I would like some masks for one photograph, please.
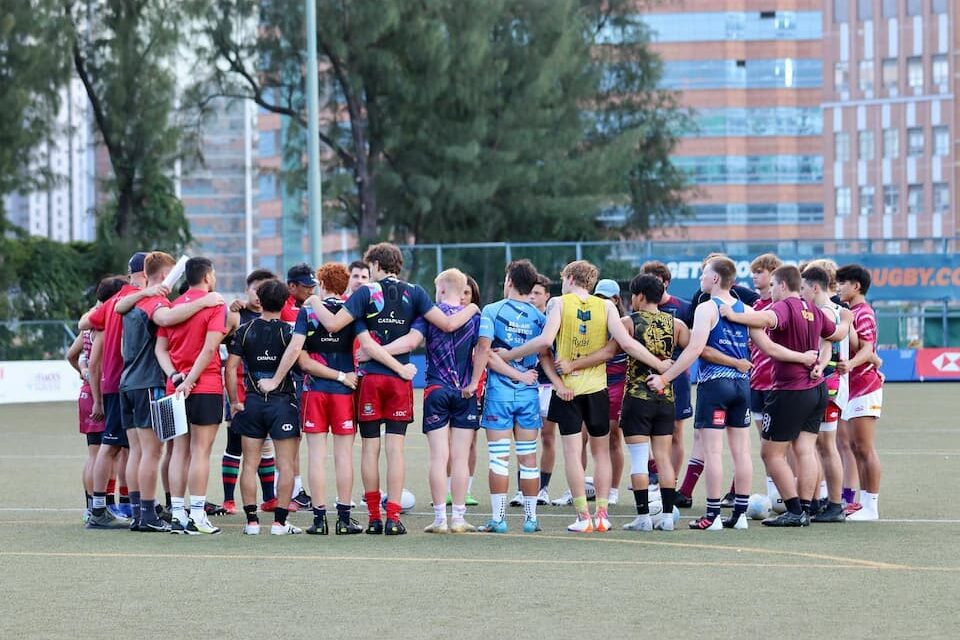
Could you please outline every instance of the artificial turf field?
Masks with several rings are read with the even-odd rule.
[[[954,502],[960,480],[960,432],[956,386],[945,384],[888,385],[878,439],[884,469],[880,523],[820,525],[794,530],[769,530],[752,521],[748,531],[698,532],[686,530],[687,517],[703,512],[703,482],[698,487],[694,505],[675,532],[633,533],[618,528],[633,515],[632,497],[621,483],[621,505],[611,508],[615,530],[605,534],[566,534],[572,508],[541,507],[542,534],[519,534],[522,509],[510,509],[511,533],[437,536],[420,533],[432,518],[426,477],[427,443],[417,427],[408,436],[408,486],[417,496],[416,512],[403,517],[410,533],[405,537],[339,536],[248,537],[241,535],[243,515],[218,518],[223,534],[206,538],[87,530],[81,525],[83,441],[77,432],[75,404],[9,405],[0,408],[0,638],[58,638],[171,636],[212,638],[337,637],[497,638],[608,637],[761,637],[958,637],[960,625],[960,518]],[[485,449],[481,443],[475,493],[481,502],[468,517],[477,525],[487,520]],[[219,459],[223,445],[222,432],[211,465],[209,499],[220,502]],[[557,496],[565,487],[560,459],[550,488]],[[763,490],[762,464],[755,455],[754,492]],[[291,521],[307,527],[311,515],[299,512]]]

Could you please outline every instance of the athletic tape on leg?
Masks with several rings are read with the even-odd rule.
[[[631,475],[642,474],[646,475],[648,473],[649,443],[636,443],[627,445],[630,457],[631,469]]]
[[[536,454],[538,443],[536,439],[531,441],[516,441],[516,451],[518,456]]]
[[[493,474],[505,477],[509,475],[509,466],[510,446],[511,440],[508,438],[492,441],[488,441],[489,469]]]
[[[540,470],[538,466],[532,467],[528,467],[521,464],[519,467],[519,472],[520,480],[540,480]]]

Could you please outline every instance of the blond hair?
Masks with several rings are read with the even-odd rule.
[[[439,293],[442,283],[450,290],[456,291],[458,295],[466,289],[467,285],[467,277],[463,272],[455,268],[451,268],[443,271],[436,276],[434,283]]]
[[[570,277],[575,285],[579,286],[589,291],[592,291],[597,281],[599,274],[599,269],[595,266],[587,261],[583,260],[577,260],[566,265],[561,272],[561,277]]]
[[[763,271],[773,272],[783,265],[782,261],[773,253],[765,253],[754,258],[750,265],[750,269],[752,273]]]
[[[831,259],[822,258],[810,261],[802,265],[801,272],[802,272],[811,267],[817,267],[822,269],[827,273],[829,280],[829,285],[831,288],[835,286],[837,282],[836,276],[838,268],[837,263]]]

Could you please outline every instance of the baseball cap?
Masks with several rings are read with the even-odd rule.
[[[145,252],[137,252],[131,256],[128,262],[128,274],[132,274],[142,272],[145,270],[145,259],[148,254]]]
[[[621,294],[619,285],[615,280],[609,279],[602,279],[597,282],[594,292],[594,295],[601,296],[607,298],[619,297]]]
[[[315,286],[318,284],[313,271],[307,263],[301,263],[289,268],[287,275],[287,282],[300,284],[310,286]]]

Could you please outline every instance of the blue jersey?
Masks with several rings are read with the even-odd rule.
[[[386,345],[409,333],[414,321],[419,317],[426,314],[434,306],[425,290],[418,285],[402,282],[392,275],[378,282],[366,284],[355,291],[344,305],[354,319],[355,329],[358,334],[367,331],[380,345]],[[374,373],[396,377],[400,377],[382,363],[371,360],[362,364],[361,368],[364,373]],[[393,356],[402,364],[409,364],[409,354],[401,354]]]
[[[546,316],[533,305],[525,301],[506,299],[486,306],[482,311],[479,328],[479,337],[491,339],[493,349],[501,348],[510,349],[521,346],[541,334],[546,322]],[[514,400],[516,391],[524,389],[538,389],[537,382],[529,386],[514,381],[491,370],[488,374],[485,394],[488,399],[497,400]],[[518,361],[508,363],[519,371],[526,371],[537,366],[539,359],[538,354],[531,354]]]
[[[293,331],[296,334],[305,336],[304,349],[311,358],[333,369],[346,373],[353,372],[354,365],[352,349],[355,333],[352,323],[337,333],[330,333],[323,327],[315,310],[308,304],[304,304],[299,310]],[[327,379],[306,375],[304,381],[306,390],[338,394],[351,394],[352,390],[344,384],[331,379]],[[330,297],[322,302],[331,313],[336,314],[343,303],[340,299]]]
[[[469,384],[472,378],[472,368],[473,350],[478,338],[478,332],[480,320],[478,316],[474,316],[460,329],[448,333],[434,326],[423,318],[418,318],[412,327],[425,336],[427,356],[426,382],[428,386],[439,385],[455,389],[460,389]],[[448,317],[460,311],[463,307],[439,303],[439,307]]]
[[[735,359],[749,359],[748,334],[748,328],[744,325],[732,322],[719,315],[719,308],[726,303],[716,298],[710,298],[718,310],[718,322],[711,330],[706,344],[720,352]],[[697,381],[701,383],[709,380],[722,378],[731,379],[748,379],[749,375],[734,368],[709,362],[701,358]],[[736,299],[732,306],[733,312],[744,313],[744,303]]]

